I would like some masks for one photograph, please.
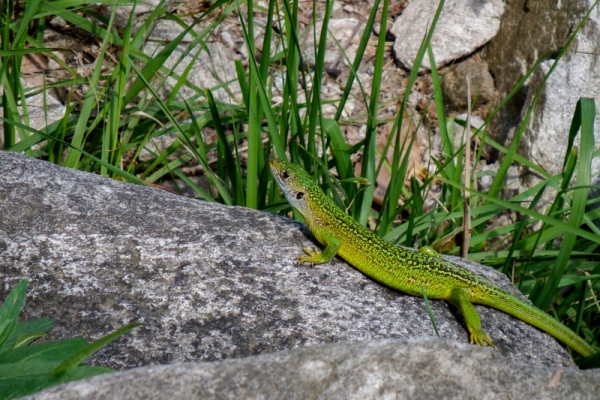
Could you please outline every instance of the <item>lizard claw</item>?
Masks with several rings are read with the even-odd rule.
[[[470,342],[471,344],[475,344],[479,346],[483,346],[486,344],[491,347],[495,349],[497,351],[499,351],[487,334],[481,329],[470,329]]]
[[[303,247],[303,251],[311,257],[313,257],[319,255],[320,253],[317,248],[314,248],[314,250],[310,250],[310,249],[305,247],[304,249]]]
[[[302,256],[298,257],[299,262],[302,263],[306,262],[312,264],[313,266],[317,264],[322,264],[323,262],[321,259],[321,252],[316,248],[315,247],[312,251],[308,248],[303,248],[303,251],[309,256]]]

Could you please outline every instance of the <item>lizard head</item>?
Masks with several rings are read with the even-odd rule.
[[[311,195],[311,187],[315,185],[314,181],[309,174],[304,171],[301,167],[295,164],[284,161],[270,160],[270,170],[282,192],[290,204],[299,211],[304,214],[308,209],[308,200]]]

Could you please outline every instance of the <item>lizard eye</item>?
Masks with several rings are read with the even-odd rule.
[[[302,192],[300,192],[296,194],[296,199],[300,200],[301,199],[304,197],[304,193]]]
[[[290,174],[286,171],[282,171],[281,176],[284,180],[286,180],[290,178]]]

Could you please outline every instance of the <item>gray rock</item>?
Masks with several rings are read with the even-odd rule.
[[[104,375],[55,387],[25,399],[41,400],[70,399],[236,399],[242,398],[279,399],[528,399],[597,399],[600,392],[600,370],[583,371],[539,366],[507,360],[494,351],[451,341],[434,339],[420,340],[413,339],[404,341],[376,340],[315,346],[242,359],[200,364],[191,363],[139,368],[128,371]]]
[[[329,66],[334,63],[343,65],[346,64],[346,57],[352,62],[356,56],[356,52],[358,47],[358,42],[364,29],[365,21],[354,18],[333,18],[329,21],[325,60],[325,64]],[[303,34],[306,35],[302,41],[303,55],[308,62],[314,65],[316,62],[316,49],[319,43],[315,41],[315,35],[312,31],[316,28],[316,37],[319,38],[321,33],[322,21],[318,20],[316,27],[310,26]],[[345,57],[342,55],[339,45],[344,49]],[[356,39],[356,43],[352,43],[352,39]]]
[[[504,100],[531,67],[542,57],[550,57],[558,52],[564,46],[569,35],[591,5],[590,1],[570,0],[563,0],[559,3],[539,1],[512,1],[506,2],[506,11],[503,15],[500,30],[485,49],[484,56],[488,63],[498,91],[499,101]],[[538,90],[530,85],[525,85],[516,94],[500,111],[492,121],[489,134],[493,138],[502,144],[507,145],[509,130],[522,122],[522,112],[529,92]]]
[[[22,107],[17,107],[21,118],[21,122],[32,128],[39,130],[43,130],[47,126],[64,117],[66,109],[64,105],[47,91],[44,90],[39,93],[32,96],[27,99],[27,112],[28,124],[23,117],[25,115]],[[2,148],[4,141],[4,128],[3,123],[0,123],[0,148]],[[27,84],[27,82],[23,82],[23,86],[30,89],[32,85]],[[20,137],[17,131],[16,136],[16,143],[20,142]],[[24,131],[29,137],[32,133],[28,131]],[[33,148],[38,149],[39,145]]]
[[[454,136],[453,141],[454,145],[453,149],[458,149],[462,146],[466,139],[466,129],[467,113],[462,113],[454,116]],[[480,117],[475,115],[471,115],[470,123],[471,127],[471,133],[479,129],[483,126],[485,121]],[[440,140],[439,146],[442,147],[441,138]],[[460,124],[456,121],[461,121],[461,124]]]
[[[118,5],[114,22],[117,27],[123,29],[127,26],[131,13],[135,12],[133,20],[134,29],[139,28],[156,8],[165,4],[177,4],[177,2],[170,0],[165,1],[163,0],[142,0],[137,2],[135,7],[127,5]],[[113,7],[108,5],[104,7],[98,7],[98,12],[108,18],[112,15]]]
[[[0,153],[0,300],[22,278],[31,279],[23,315],[27,318],[50,317],[57,323],[49,339],[80,337],[93,340],[130,322],[141,321],[144,325],[103,349],[92,358],[92,363],[120,369],[146,365],[190,361],[209,361],[243,357],[321,343],[387,338],[392,339],[431,337],[435,335],[423,299],[406,295],[379,285],[339,259],[327,264],[311,267],[296,263],[302,247],[315,246],[303,225],[278,216],[238,207],[229,207],[182,197],[153,188],[133,185],[61,167],[13,153]],[[484,328],[506,358],[535,365],[574,366],[569,354],[550,336],[506,314],[478,305]],[[432,308],[442,338],[468,342],[468,336],[460,316],[444,302],[432,300]],[[505,277],[493,269],[452,257],[453,261],[496,282],[514,293],[518,293]]]
[[[447,64],[452,61],[470,54],[493,38],[500,28],[500,20],[504,10],[504,4],[502,0],[446,0],[431,41],[437,68]],[[405,68],[411,69],[414,64],[417,53],[422,41],[426,34],[435,15],[439,2],[435,0],[411,1],[404,11],[395,21],[390,31],[396,38],[394,45],[394,52],[397,58]],[[429,70],[431,66],[427,54],[423,60],[421,70]]]
[[[201,90],[215,88],[222,83],[227,82],[227,91],[225,88],[215,89],[213,93],[215,99],[228,103],[236,104],[241,101],[241,93],[234,64],[236,56],[231,48],[215,42],[209,42],[202,46],[197,46],[187,53],[189,44],[195,37],[189,32],[180,45],[176,47],[165,61],[163,67],[173,71],[180,76],[184,74],[189,65],[194,63],[185,80]],[[150,38],[143,51],[149,56],[154,57],[164,48],[165,44],[169,43],[185,30],[173,20],[157,20]],[[196,90],[191,89],[188,83],[180,88],[176,98],[180,99],[199,94]],[[177,81],[170,75],[166,81],[167,85],[162,87],[160,92],[165,98],[169,96]],[[197,28],[195,33],[200,33],[201,29]]]
[[[582,97],[594,98],[596,102],[596,117],[594,128],[596,148],[600,142],[600,119],[598,118],[600,99],[600,73],[597,66],[600,61],[600,17],[593,13],[578,35],[565,56],[561,59],[548,79],[541,95],[533,110],[530,121],[523,135],[518,151],[523,156],[541,167],[552,175],[558,174],[562,171],[568,140],[569,129],[575,112],[577,101]],[[536,93],[555,60],[548,60],[541,63],[528,82],[525,100],[520,110],[520,121],[524,120]],[[542,176],[522,166],[518,182],[520,193],[540,183]],[[538,209],[542,209],[553,202],[557,193],[552,190],[546,190],[538,205]],[[595,157],[592,161],[592,174],[600,173],[600,157]],[[508,139],[512,140],[520,124],[512,127],[508,130]],[[501,134],[501,129],[492,129],[494,136]],[[579,133],[574,143],[579,147],[580,137]]]
[[[569,129],[574,115],[577,101],[582,97],[594,98],[596,102],[596,116],[600,107],[600,72],[597,67],[600,62],[600,16],[592,15],[577,37],[577,41],[567,55],[559,61],[556,68],[552,73],[544,89],[542,101],[538,102],[535,108],[523,139],[525,156],[552,174],[557,174],[561,172],[567,146]],[[555,60],[549,60],[542,63],[536,72],[537,77],[533,79],[532,86],[538,87],[543,77],[547,75]],[[596,118],[594,126],[595,142],[600,144],[600,118]],[[596,157],[592,162],[592,173],[600,172],[600,158]],[[526,105],[530,104],[535,93],[531,90]],[[524,107],[522,116],[528,111]],[[576,144],[580,143],[577,137]]]

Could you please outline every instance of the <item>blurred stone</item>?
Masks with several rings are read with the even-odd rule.
[[[596,107],[596,117],[594,123],[595,150],[600,148],[600,118],[598,118],[600,102],[600,73],[597,66],[600,62],[600,16],[592,13],[590,18],[579,33],[568,51],[558,63],[546,81],[541,95],[536,103],[518,148],[518,153],[540,167],[552,175],[561,174],[566,154],[569,132],[578,100],[583,97],[595,99]],[[554,60],[547,60],[540,64],[527,83],[526,95],[518,121],[524,120],[538,90],[554,65]],[[519,176],[519,192],[529,189],[539,183],[544,178],[539,174],[521,165]],[[542,209],[554,200],[556,193],[549,187],[538,204],[538,209]],[[596,157],[592,159],[591,173],[594,175],[600,172],[600,157]],[[512,140],[519,128],[520,122],[508,131],[508,140]],[[578,133],[574,145],[580,146],[581,133]]]
[[[63,118],[66,111],[66,107],[46,90],[41,90],[39,93],[27,98],[27,108],[28,126],[37,130],[42,130],[47,126]],[[2,148],[4,143],[4,123],[0,123],[0,148]],[[18,107],[21,122],[25,124],[23,107]],[[16,143],[20,142],[20,138],[18,132],[16,132]],[[33,134],[29,131],[24,131],[29,136]],[[26,81],[22,84],[27,87]],[[35,145],[34,150],[40,147]]]
[[[453,118],[455,119],[454,128],[454,149],[459,149],[462,144],[465,140],[465,131],[467,116],[466,112],[458,115]],[[471,124],[471,134],[473,140],[473,133],[479,129],[483,126],[484,122],[479,116],[471,115],[470,126]],[[462,125],[456,122],[457,121],[461,121]]]
[[[594,399],[600,391],[600,370],[580,371],[574,368],[544,367],[508,360],[495,351],[439,339],[423,340],[367,340],[359,342],[338,343],[309,347],[233,360],[209,363],[190,363],[140,368],[99,376],[54,387],[22,400],[52,400],[75,399],[79,400],[118,399],[140,400],[241,399],[405,399],[419,400],[440,399]]]
[[[470,54],[494,37],[500,27],[500,19],[504,11],[504,2],[500,0],[447,0],[437,23],[431,42],[437,68],[439,68],[457,59]],[[395,21],[390,31],[396,38],[394,45],[394,52],[396,57],[405,68],[409,70],[413,67],[418,50],[427,32],[434,17],[439,4],[437,0],[411,1],[403,12]],[[426,52],[420,70],[425,71],[431,69],[429,58]]]
[[[573,119],[577,102],[582,97],[595,99],[596,107],[596,116],[594,126],[594,132],[596,148],[600,148],[600,121],[598,117],[600,109],[600,71],[598,67],[600,60],[600,18],[591,18],[578,36],[578,40],[566,56],[561,59],[546,83],[541,100],[536,104],[523,138],[523,144],[519,151],[523,155],[553,175],[561,172],[566,151],[570,126]],[[549,60],[542,63],[536,72],[531,84],[539,87],[544,77],[548,74],[554,60]],[[600,156],[592,159],[592,175],[600,172]],[[523,120],[535,93],[531,91],[522,112]],[[578,145],[581,137],[579,133],[574,144]]]
[[[448,110],[457,111],[467,110],[467,87],[466,76],[471,75],[471,98],[475,103],[475,109],[487,104],[493,100],[495,91],[493,79],[488,70],[487,62],[478,62],[472,58],[454,65],[451,68],[444,76],[442,83],[443,92],[446,106]]]
[[[212,89],[224,82],[229,82],[227,86],[229,90],[222,88],[213,90],[213,94],[216,99],[229,104],[238,104],[241,100],[241,90],[237,81],[237,76],[234,63],[236,56],[231,49],[218,43],[212,42],[206,43],[202,46],[197,46],[188,53],[187,48],[194,38],[192,34],[188,33],[180,45],[175,48],[164,62],[163,67],[167,68],[180,76],[184,74],[190,63],[194,65],[189,71],[186,81],[201,89],[201,93],[185,84],[179,89],[176,98],[180,99],[199,94],[204,95],[203,89]],[[158,20],[152,32],[151,39],[144,48],[144,52],[151,57],[156,57],[165,46],[183,32],[183,28],[173,20]],[[177,81],[175,77],[171,75],[166,80],[167,85],[162,85],[159,93],[166,99],[171,94],[172,88],[176,85]]]
[[[490,42],[483,53],[495,82],[495,86],[498,92],[498,103],[505,99],[531,67],[542,57],[553,57],[561,50],[576,25],[593,4],[591,0],[563,0],[558,3],[543,1],[506,1],[506,11],[502,17],[502,21],[499,32]],[[526,83],[491,120],[489,136],[503,145],[508,145],[509,131],[519,125],[522,120],[527,98],[537,91],[537,87]],[[586,80],[588,75],[573,75],[574,80]],[[591,59],[591,55],[580,54],[581,57]],[[592,80],[583,86],[592,87]],[[597,75],[597,71],[591,70],[592,75]],[[562,161],[561,157],[554,162],[558,163]],[[549,114],[549,118],[560,119]]]
[[[326,48],[325,61],[326,67],[336,63],[346,64],[346,57],[353,63],[356,53],[358,47],[358,43],[350,43],[353,38],[360,39],[365,22],[357,18],[340,18],[338,19],[331,19],[328,26],[328,32]],[[304,43],[302,45],[304,52],[303,54],[306,60],[314,65],[316,61],[316,49],[319,43],[315,43],[313,32],[313,27],[311,26],[306,34]],[[318,21],[316,28],[316,36],[318,39],[321,31],[322,21]],[[341,46],[345,54],[344,56],[339,46]],[[339,44],[336,44],[336,39]]]

